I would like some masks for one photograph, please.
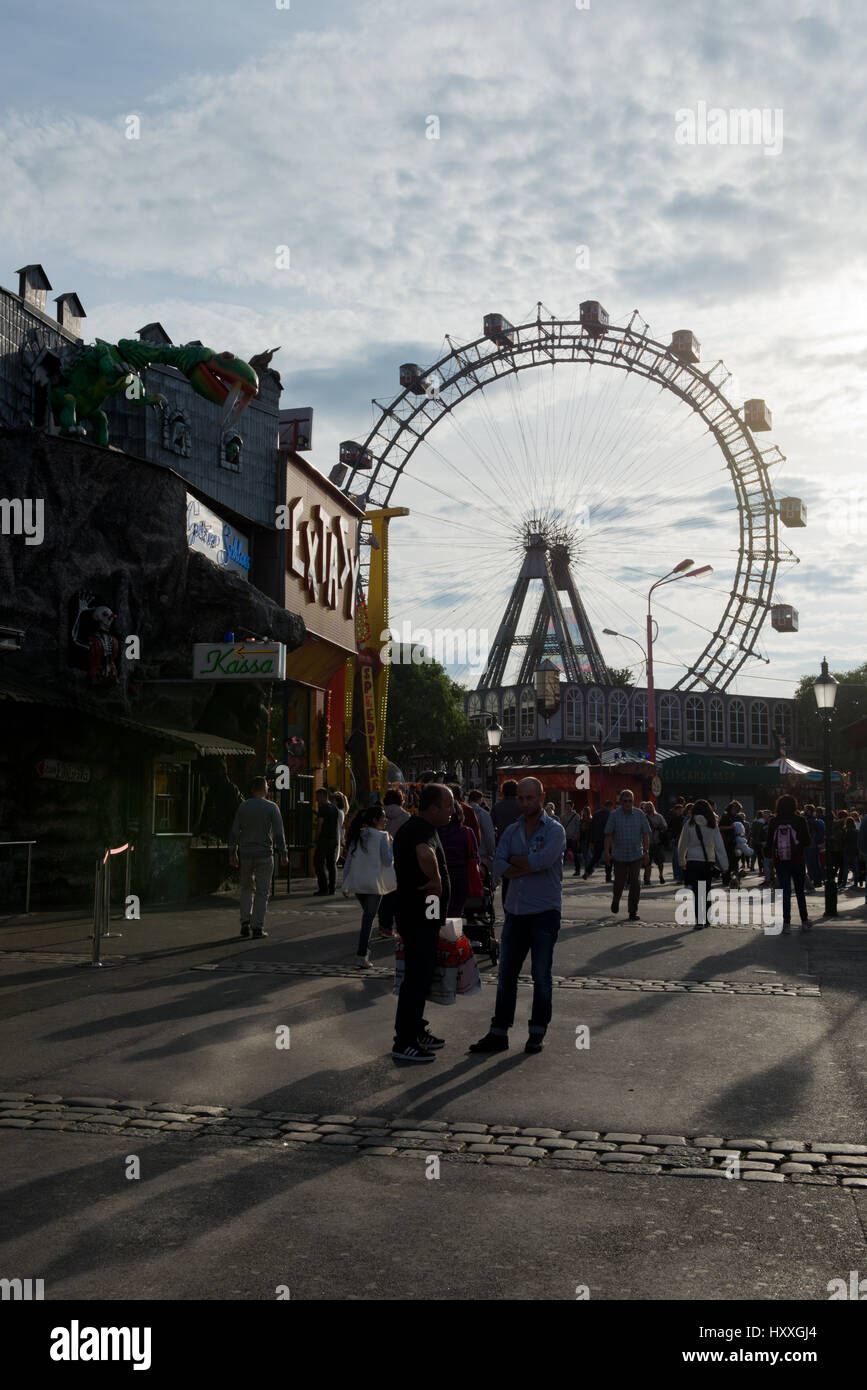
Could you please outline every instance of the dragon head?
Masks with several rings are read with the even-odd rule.
[[[227,428],[234,424],[252,399],[258,394],[259,382],[255,370],[247,363],[228,352],[216,353],[208,348],[201,348],[199,361],[187,369],[185,373],[197,393],[209,400],[224,407],[222,426]]]

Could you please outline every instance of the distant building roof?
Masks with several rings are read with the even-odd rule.
[[[138,330],[138,335],[141,340],[155,344],[170,345],[173,341],[159,322],[155,321],[144,326]]]

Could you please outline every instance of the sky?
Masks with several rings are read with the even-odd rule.
[[[437,4],[292,0],[290,4],[151,0],[147,7],[7,1],[1,25],[0,283],[15,289],[17,266],[40,261],[57,293],[75,290],[86,308],[85,337],[119,338],[158,318],[176,343],[194,338],[245,356],[276,346],[286,405],[314,407],[313,465],[328,474],[343,438],[363,440],[397,391],[401,362],[434,363],[447,347],[477,340],[485,312],[527,323],[541,301],[550,317],[573,318],[583,299],[599,299],[619,325],[637,308],[660,343],[689,327],[702,343],[702,367],[725,360],[733,402],[760,396],[772,409],[773,429],[756,440],[786,457],[772,472],[776,494],[806,500],[809,526],[780,533],[796,556],[779,567],[775,598],[799,609],[799,632],[778,635],[766,621],[757,650],[731,689],[785,695],[826,656],[837,672],[864,662],[867,495],[863,449],[867,360],[865,194],[867,11],[809,0],[674,4],[667,0],[438,0]],[[499,384],[455,409],[414,457],[392,500],[412,513],[392,526],[391,621],[418,629],[472,624],[493,636],[521,560],[515,538],[533,508],[552,505],[584,517],[575,573],[607,662],[621,667],[639,659],[631,643],[601,636],[606,625],[642,642],[648,584],[686,555],[715,567],[707,580],[686,581],[660,594],[657,683],[673,684],[697,657],[726,604],[738,541],[737,511],[723,460],[682,404],[623,375],[558,367]],[[727,114],[743,107],[765,113],[760,131],[738,130]]]

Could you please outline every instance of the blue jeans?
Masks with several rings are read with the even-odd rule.
[[[806,865],[804,861],[792,861],[776,860],[777,878],[783,894],[783,924],[789,926],[791,921],[791,906],[792,886],[794,886],[801,921],[806,923],[808,916],[805,892]]]
[[[853,887],[857,885],[858,873],[858,857],[857,852],[844,852],[842,856],[842,862],[839,883],[840,889],[845,888],[848,878],[849,871],[851,868],[852,874]]]
[[[560,927],[561,913],[559,909],[550,909],[538,913],[517,915],[506,912],[501,938],[497,994],[490,1032],[499,1035],[506,1035],[514,1022],[517,998],[518,977],[529,950],[530,954],[534,990],[529,1032],[544,1037],[552,1012],[552,968],[554,948]]]
[[[820,852],[818,846],[812,846],[806,849],[806,859],[808,874],[815,887],[821,886],[824,877],[820,862]]]

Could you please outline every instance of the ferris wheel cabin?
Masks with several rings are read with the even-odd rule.
[[[373,465],[373,455],[355,441],[342,441],[339,447],[339,454],[340,464],[352,469],[365,470],[371,469]]]
[[[678,330],[672,333],[672,340],[668,350],[672,355],[683,363],[690,364],[697,364],[700,360],[700,342],[690,330]]]
[[[788,604],[776,604],[771,607],[771,621],[773,629],[780,632],[798,632],[798,611]]]
[[[483,335],[501,347],[511,347],[514,343],[515,328],[503,315],[494,313],[483,316]]]
[[[760,399],[752,399],[745,402],[743,407],[744,423],[753,432],[770,431],[772,427],[772,418],[771,413],[764,400]]]
[[[585,332],[594,337],[602,336],[606,333],[609,326],[609,316],[607,312],[599,302],[587,300],[581,303],[579,311],[581,325]]]
[[[807,506],[800,498],[788,497],[780,500],[779,509],[779,514],[782,524],[788,527],[805,527],[807,523]]]
[[[427,389],[430,384],[419,364],[407,363],[400,366],[399,375],[400,385],[414,394],[419,395],[427,394]]]

